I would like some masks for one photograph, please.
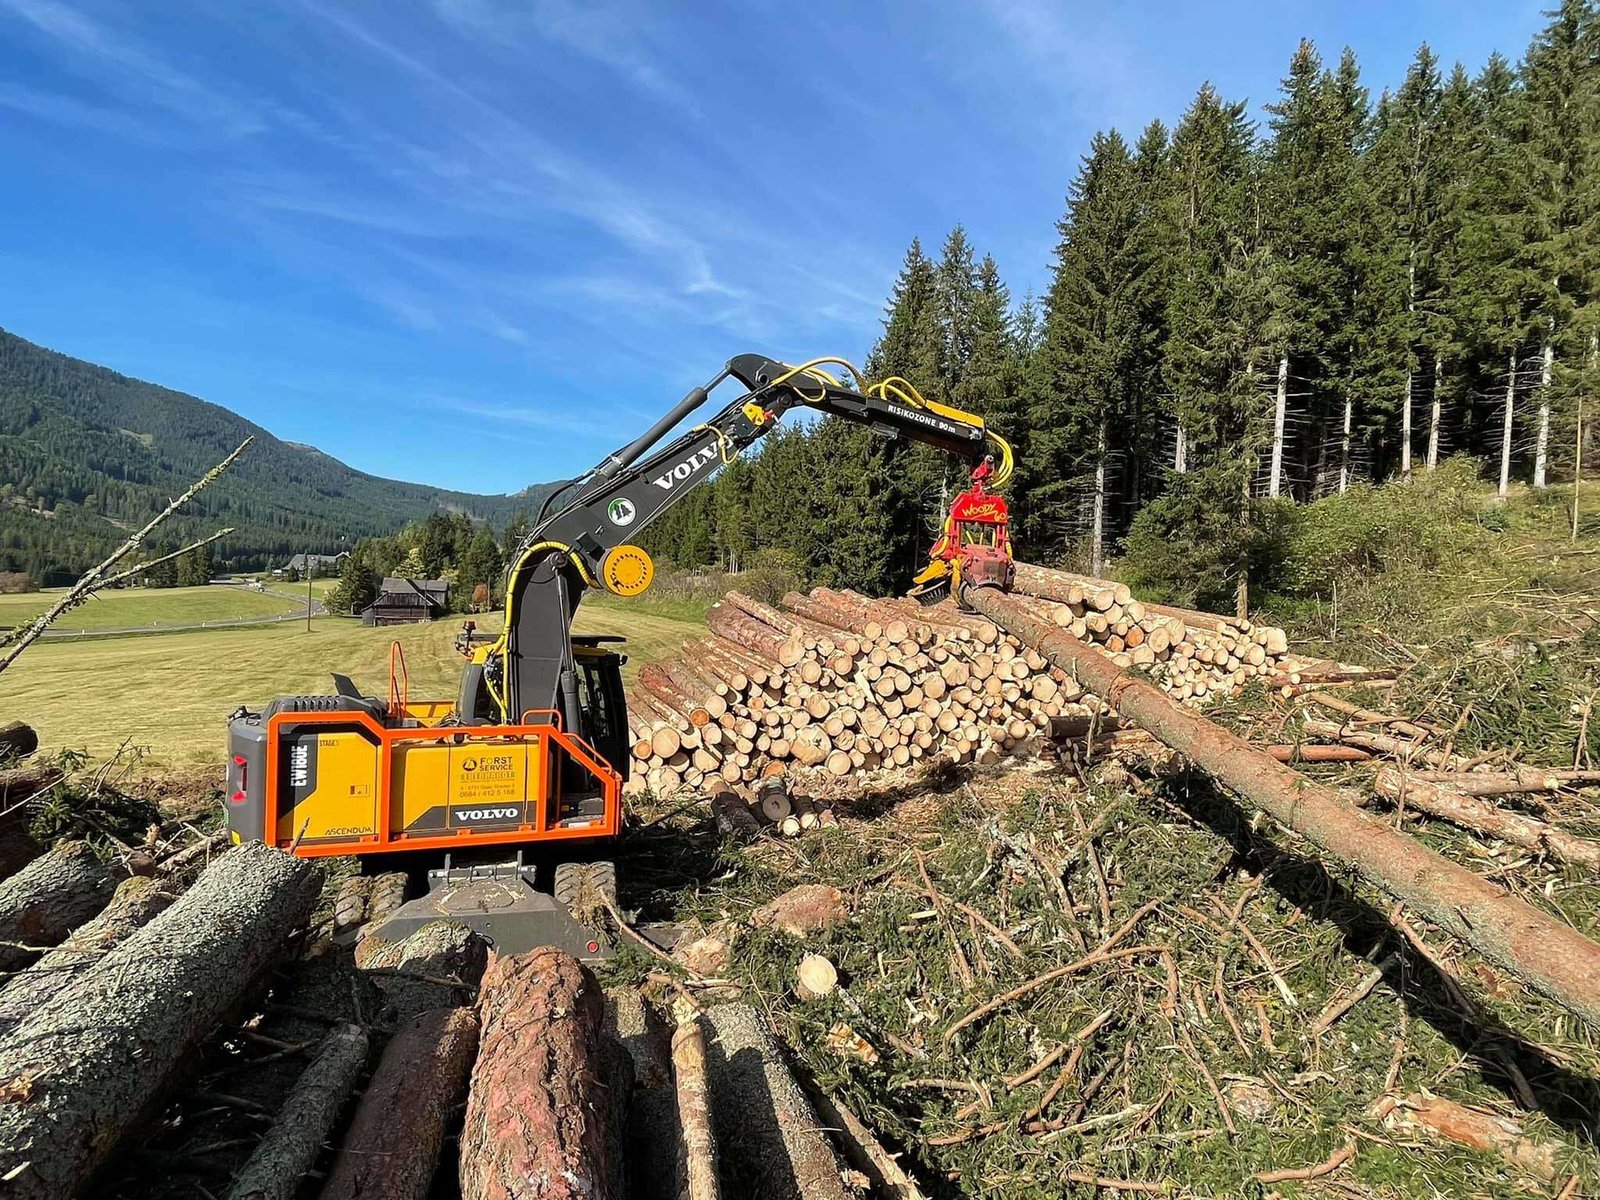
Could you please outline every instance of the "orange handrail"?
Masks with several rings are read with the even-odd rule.
[[[390,659],[389,716],[396,719],[404,715],[408,701],[408,678],[403,649],[400,640],[391,641]]]
[[[380,725],[371,715],[360,711],[331,711],[327,712],[274,714],[267,722],[269,761],[279,759],[279,728],[288,725],[351,725],[359,727],[380,750],[376,826],[374,833],[353,838],[339,838],[326,843],[295,842],[276,833],[280,814],[279,772],[267,772],[263,828],[268,842],[304,857],[381,852],[392,849],[457,849],[469,845],[489,845],[616,836],[621,826],[621,775],[582,737],[548,724],[499,726],[397,727]],[[409,833],[392,829],[392,773],[395,752],[402,744],[484,742],[503,740],[543,740],[574,758],[601,782],[605,809],[598,823],[568,829],[546,826],[545,801],[552,795],[550,775],[537,783],[537,816],[515,829],[490,833],[461,828],[435,834]],[[551,770],[551,759],[546,757],[546,772]]]

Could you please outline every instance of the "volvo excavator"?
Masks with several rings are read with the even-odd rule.
[[[436,918],[466,923],[507,953],[553,944],[591,962],[607,959],[614,950],[595,913],[615,900],[615,870],[600,858],[621,828],[621,795],[630,761],[619,636],[575,635],[570,628],[581,598],[591,587],[626,597],[641,595],[653,581],[654,563],[630,539],[777,426],[784,414],[800,408],[933,446],[971,464],[972,484],[951,506],[928,567],[918,575],[914,593],[926,602],[973,585],[1010,589],[1012,570],[1006,503],[998,491],[1011,475],[1011,448],[975,415],[924,399],[902,378],[869,383],[843,359],[820,359],[795,367],[750,353],[733,359],[630,443],[550,494],[507,570],[503,629],[490,638],[467,629],[456,643],[468,659],[455,701],[412,700],[396,646],[387,698],[364,694],[348,677],[334,675],[334,694],[278,697],[257,710],[242,707],[230,717],[225,812],[233,841],[260,840],[300,856],[356,856],[389,869],[443,853],[443,865],[427,871],[429,893],[401,906],[375,933],[393,940]],[[730,381],[740,394],[703,421],[664,442]],[[835,365],[848,371],[849,384],[823,368]]]

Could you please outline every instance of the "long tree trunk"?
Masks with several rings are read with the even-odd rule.
[[[1502,499],[1508,495],[1512,443],[1514,407],[1517,363],[1514,349],[1508,359],[1508,378],[1503,421],[1500,470],[1498,494]]]
[[[363,1095],[320,1200],[425,1200],[437,1169],[446,1126],[465,1093],[478,1041],[478,1020],[470,1008],[440,1009],[420,1013],[403,1025],[389,1043]]]
[[[1436,353],[1434,359],[1434,382],[1426,463],[1426,468],[1431,471],[1437,467],[1438,458],[1442,405],[1443,357]]]
[[[257,988],[280,957],[291,934],[308,920],[319,892],[320,872],[309,862],[252,842],[221,856],[180,900],[104,957],[78,984],[29,1015],[0,1050],[0,1080],[32,1082],[30,1087],[9,1087],[0,1101],[0,1176],[8,1180],[7,1200],[57,1200],[77,1194],[127,1131],[149,1112],[177,1068],[240,1002]]]
[[[1091,541],[1091,573],[1099,575],[1103,564],[1106,489],[1107,421],[1103,416],[1098,431],[1096,451],[1095,490],[1093,506]]]
[[[1577,541],[1579,534],[1579,517],[1581,497],[1581,480],[1584,442],[1583,397],[1580,390],[1577,405],[1577,418],[1576,422],[1572,518],[1572,540]],[[1600,384],[1600,332],[1592,332],[1590,336],[1589,353],[1590,379],[1588,385],[1592,389]]]
[[[461,1145],[461,1189],[464,1200],[614,1200],[613,1167],[607,1160],[605,1077],[601,1062],[603,1003],[600,987],[590,971],[571,956],[549,947],[525,954],[495,957],[484,976],[479,999],[481,1029],[479,1054],[472,1075]]]
[[[1289,359],[1286,351],[1280,358],[1278,374],[1269,488],[1269,496],[1276,497],[1280,494],[1282,481],[1286,417]]]
[[[1546,486],[1550,415],[1550,392],[1554,355],[1553,345],[1548,332],[1542,353],[1540,396],[1533,476],[1533,488],[1542,489]]]
[[[1175,472],[1181,474],[1186,473],[1188,469],[1187,438],[1185,427],[1180,423],[1177,429],[1177,436],[1174,463]]]
[[[1351,459],[1353,420],[1353,397],[1347,394],[1343,406],[1343,421],[1341,445],[1341,460],[1339,490],[1341,495],[1348,491],[1351,478]]]
[[[64,942],[31,966],[12,977],[0,993],[0,1039],[7,1036],[29,1016],[90,972],[101,958],[174,902],[176,887],[147,877],[134,877],[124,880],[103,912],[74,931]]]
[[[273,1124],[234,1179],[227,1200],[294,1200],[306,1175],[310,1172],[345,1106],[366,1063],[370,1044],[366,1032],[359,1026],[347,1024],[336,1026],[324,1039],[316,1055],[299,1078],[278,1113]]]
[[[1353,868],[1360,876],[1585,1021],[1600,1023],[1600,945],[1352,805],[1342,794],[1287,767],[1201,715],[1181,707],[1097,650],[1028,613],[1016,598],[991,589],[968,588],[961,598],[1098,695],[1113,699],[1117,712],[1145,728],[1222,784],[1308,840],[1323,856]]]

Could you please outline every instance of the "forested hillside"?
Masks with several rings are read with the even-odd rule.
[[[173,546],[227,524],[237,529],[218,549],[217,561],[222,568],[264,568],[300,551],[333,552],[366,535],[392,533],[403,524],[443,510],[504,524],[516,510],[536,506],[539,495],[482,496],[383,479],[356,470],[310,447],[286,442],[225,408],[50,351],[0,330],[0,571],[25,571],[35,582],[56,583],[74,577],[150,517],[249,434],[257,439],[242,460],[161,531]]]
[[[1515,67],[1499,54],[1474,70],[1419,49],[1404,79],[1368,83],[1350,50],[1329,62],[1303,42],[1261,121],[1207,84],[1171,130],[1157,119],[1133,136],[1112,129],[1095,136],[1068,191],[1049,293],[1015,303],[991,258],[981,257],[958,226],[933,260],[914,239],[891,296],[868,373],[905,375],[928,396],[981,412],[1015,444],[1018,551],[1036,561],[1069,560],[1097,572],[1106,556],[1126,552],[1128,572],[1173,595],[1210,604],[1243,599],[1253,561],[1287,504],[1433,468],[1448,454],[1474,454],[1503,493],[1513,480],[1544,488],[1576,471],[1582,404],[1600,386],[1600,7],[1592,0],[1566,0]],[[817,580],[886,589],[906,583],[961,472],[922,449],[879,444],[857,430],[824,424],[772,438],[752,462],[735,464],[651,531],[651,547],[683,565],[742,562],[758,551],[783,554]]]

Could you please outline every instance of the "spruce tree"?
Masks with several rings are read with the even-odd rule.
[[[938,380],[912,380],[920,388],[931,388],[944,398],[953,397],[958,392],[974,350],[977,333],[976,319],[979,285],[974,252],[963,227],[957,224],[947,236],[937,270],[938,314],[942,345]]]
[[[1176,424],[1169,419],[1171,407],[1162,368],[1173,267],[1173,226],[1170,221],[1172,184],[1170,141],[1167,127],[1157,119],[1146,125],[1134,150],[1134,164],[1138,182],[1138,219],[1134,234],[1136,244],[1132,251],[1142,265],[1141,285],[1134,296],[1138,345],[1134,368],[1137,373],[1131,397],[1131,419],[1122,492],[1129,517],[1148,499],[1158,494],[1165,472],[1164,448],[1176,435]]]
[[[1327,317],[1319,359],[1323,372],[1321,419],[1315,434],[1318,465],[1313,474],[1314,490],[1347,491],[1351,480],[1357,409],[1368,398],[1374,369],[1372,329],[1374,304],[1385,292],[1379,255],[1381,221],[1378,206],[1368,185],[1365,166],[1372,133],[1371,105],[1353,51],[1346,47],[1337,69],[1323,80],[1324,104],[1330,111],[1336,139],[1328,177],[1331,235],[1325,249],[1334,261]],[[1337,467],[1327,464],[1328,451],[1334,451]]]
[[[1398,465],[1401,475],[1410,476],[1412,466],[1414,411],[1420,351],[1426,339],[1426,299],[1437,291],[1437,261],[1441,228],[1438,218],[1441,165],[1436,151],[1442,93],[1436,58],[1426,44],[1420,47],[1400,89],[1380,105],[1371,176],[1386,220],[1381,234],[1388,263],[1387,277],[1398,281],[1379,334],[1400,363],[1403,390],[1392,406],[1398,417]]]
[[[1501,400],[1473,424],[1475,446],[1496,456],[1502,495],[1509,482],[1515,428],[1519,354],[1529,335],[1537,279],[1528,269],[1524,248],[1523,199],[1527,175],[1522,94],[1514,72],[1504,57],[1494,54],[1473,82],[1475,123],[1457,227],[1457,269],[1443,305],[1449,329],[1473,365],[1474,379]]]
[[[1033,488],[1027,500],[1036,522],[1059,531],[1077,532],[1079,509],[1087,498],[1087,553],[1091,574],[1103,569],[1107,523],[1108,479],[1113,452],[1124,447],[1133,421],[1134,399],[1143,366],[1144,341],[1141,336],[1139,299],[1147,266],[1142,242],[1135,236],[1141,214],[1139,174],[1126,142],[1115,131],[1096,135],[1069,194],[1069,209],[1058,226],[1061,238],[1034,375],[1030,452],[1036,472],[1051,482]]]
[[[1015,336],[1012,326],[1010,295],[992,256],[985,255],[976,271],[971,317],[971,349],[960,381],[951,391],[951,401],[956,406],[1002,424],[1016,412],[1011,403],[1017,390]]]
[[[1357,169],[1366,120],[1366,96],[1352,52],[1344,51],[1337,73],[1325,72],[1312,43],[1302,42],[1291,62],[1279,102],[1268,106],[1273,133],[1266,173],[1266,229],[1284,305],[1281,319],[1284,339],[1278,361],[1269,496],[1286,490],[1288,405],[1291,379],[1308,393],[1303,415],[1308,437],[1303,440],[1301,466],[1315,489],[1327,471],[1325,451],[1336,427],[1341,429],[1346,407],[1354,297],[1358,290],[1359,256],[1354,235],[1360,227]]]
[[[1552,374],[1559,344],[1570,335],[1578,309],[1586,302],[1593,280],[1585,267],[1592,262],[1600,199],[1600,13],[1594,0],[1564,0],[1531,45],[1521,68],[1527,177],[1524,253],[1542,365],[1532,479],[1535,489],[1546,486]],[[1562,347],[1570,354],[1577,347]]]
[[[1262,406],[1265,367],[1278,337],[1276,314],[1282,307],[1275,297],[1268,252],[1262,237],[1262,201],[1253,127],[1242,103],[1223,101],[1210,84],[1204,85],[1174,134],[1172,149],[1173,180],[1168,206],[1175,251],[1163,369],[1179,422],[1179,475],[1164,500],[1150,507],[1141,545],[1149,549],[1165,539],[1193,540],[1203,528],[1209,540],[1198,543],[1204,559],[1181,564],[1186,580],[1167,579],[1215,602],[1231,590],[1241,611],[1248,603],[1248,561],[1253,541],[1251,488],[1265,440],[1266,416]],[[1146,563],[1151,575],[1165,574]],[[1216,538],[1214,527],[1229,532]]]

